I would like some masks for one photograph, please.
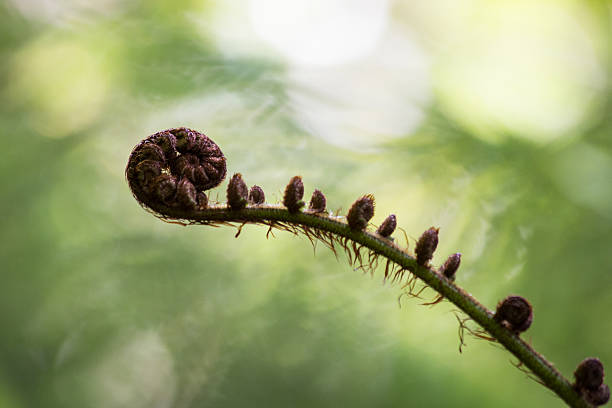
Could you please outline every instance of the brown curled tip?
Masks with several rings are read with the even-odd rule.
[[[347,220],[348,224],[351,229],[361,231],[366,229],[369,221],[374,216],[375,201],[373,195],[365,195],[354,202],[347,215]]]
[[[610,397],[610,390],[607,384],[601,384],[598,388],[594,390],[585,389],[581,390],[585,400],[591,404],[596,406],[600,406],[605,404],[609,401]]]
[[[387,217],[379,227],[376,232],[381,236],[387,238],[391,236],[391,234],[395,231],[397,224],[396,217],[393,213]]]
[[[304,193],[304,188],[302,180],[300,176],[294,176],[289,182],[284,192],[283,200],[283,204],[291,213],[298,212],[305,204],[302,200]]]
[[[439,229],[437,228],[431,227],[422,234],[418,240],[416,244],[415,251],[417,263],[422,266],[426,266],[432,258],[436,248],[438,244],[438,235]]]
[[[253,204],[263,204],[265,201],[265,195],[263,189],[259,186],[255,185],[250,188],[248,197],[248,201],[252,203]]]
[[[531,304],[524,298],[520,296],[511,295],[499,302],[494,317],[494,319],[499,322],[513,332],[517,334],[525,331],[531,326],[533,318],[533,313]]]
[[[576,387],[580,389],[585,388],[591,390],[595,390],[599,388],[603,382],[604,376],[604,366],[598,358],[587,358],[579,364],[574,373]]]
[[[461,259],[461,253],[455,253],[451,255],[439,269],[439,273],[443,275],[450,280],[454,282],[455,274],[458,269],[460,265]]]
[[[222,182],[226,174],[226,160],[219,147],[204,134],[187,128],[182,127],[162,131],[154,134],[141,141],[132,151],[126,169],[126,176],[129,186],[138,202],[142,205],[160,213],[175,209],[180,210],[191,210],[204,207],[202,198],[203,191],[216,187]]]
[[[183,177],[178,184],[176,197],[177,201],[181,204],[183,208],[190,209],[195,209],[197,206],[196,190],[194,185],[187,179]]]
[[[311,199],[309,203],[309,210],[310,210],[314,212],[324,212],[326,209],[326,198],[324,194],[319,190],[315,189],[311,197]]]
[[[248,189],[246,184],[242,178],[242,175],[239,173],[235,173],[232,177],[229,182],[227,189],[227,198],[228,206],[233,210],[240,210],[246,207],[247,203],[248,195]]]
[[[168,174],[162,174],[154,180],[155,189],[155,193],[161,201],[165,204],[171,204],[177,192],[177,183],[176,178]]]

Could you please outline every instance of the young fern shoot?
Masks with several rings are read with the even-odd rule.
[[[320,241],[336,253],[336,247],[345,250],[352,265],[372,273],[381,260],[386,262],[385,277],[401,281],[405,279],[403,287],[411,295],[417,278],[438,293],[437,298],[431,304],[447,299],[483,328],[482,337],[498,342],[518,359],[518,365],[527,370],[542,384],[549,388],[571,407],[581,408],[603,405],[609,400],[609,387],[603,382],[604,374],[603,366],[597,358],[588,358],[579,364],[574,374],[576,381],[570,382],[548,361],[519,336],[532,325],[533,315],[531,304],[521,296],[511,295],[499,302],[494,313],[453,282],[460,264],[461,254],[455,253],[437,270],[429,264],[438,243],[439,229],[433,227],[424,232],[417,241],[414,255],[396,245],[391,237],[397,226],[396,215],[389,215],[375,232],[368,231],[368,224],[374,214],[375,202],[373,195],[365,195],[355,201],[344,218],[326,212],[326,199],[321,191],[315,190],[307,206],[303,200],[304,186],[301,177],[293,176],[286,187],[281,205],[266,204],[264,191],[258,186],[247,187],[240,173],[232,175],[227,190],[227,204],[209,203],[205,191],[218,186],[226,176],[226,159],[218,146],[204,134],[187,128],[175,128],[156,133],[141,141],[132,151],[126,169],[126,178],[134,196],[140,205],[162,220],[187,225],[234,225],[239,227],[238,234],[244,224],[256,224],[268,227],[268,234],[274,229],[286,230],[296,234],[303,234],[313,242]]]

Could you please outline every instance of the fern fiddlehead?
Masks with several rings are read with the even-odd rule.
[[[605,404],[609,398],[609,387],[603,383],[604,372],[602,363],[596,358],[585,359],[574,372],[575,382],[570,382],[546,359],[520,338],[520,334],[529,328],[533,320],[532,307],[526,299],[514,295],[500,301],[495,312],[490,311],[468,293],[454,283],[455,275],[459,267],[461,254],[455,253],[437,270],[429,264],[438,243],[438,229],[433,227],[424,232],[417,242],[414,255],[396,245],[390,238],[397,225],[396,215],[389,215],[375,232],[368,231],[369,220],[374,216],[375,203],[373,195],[366,195],[358,199],[350,208],[346,217],[338,217],[326,212],[326,199],[321,191],[315,190],[305,210],[304,187],[301,177],[294,176],[286,187],[281,205],[265,204],[265,192],[257,185],[249,190],[240,173],[233,174],[227,188],[227,204],[209,203],[205,191],[219,185],[226,175],[226,159],[218,146],[204,134],[187,128],[176,128],[156,133],[143,140],[131,151],[126,170],[126,178],[136,200],[146,209],[164,221],[204,225],[238,225],[238,235],[244,224],[257,224],[267,226],[269,230],[278,229],[304,235],[312,241],[319,240],[335,252],[337,248],[345,249],[350,263],[364,270],[373,270],[381,259],[385,262],[385,278],[402,281],[410,294],[417,278],[438,293],[438,299],[434,303],[446,298],[487,332],[490,340],[496,341],[518,358],[519,364],[535,376],[537,380],[554,392],[571,407],[586,407]]]

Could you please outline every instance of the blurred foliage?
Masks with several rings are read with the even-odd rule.
[[[218,44],[215,31],[206,30],[220,3],[197,1],[105,1],[96,6],[77,1],[42,2],[13,0],[0,5],[1,100],[0,121],[3,144],[0,166],[1,202],[0,257],[2,261],[0,293],[0,407],[44,407],[358,406],[555,407],[563,403],[510,365],[511,355],[471,338],[462,355],[458,353],[457,323],[448,304],[425,308],[405,299],[398,308],[399,285],[382,284],[382,274],[363,276],[319,246],[314,257],[308,241],[281,233],[266,241],[264,228],[246,227],[238,240],[231,229],[186,228],[158,221],[136,205],[124,180],[123,171],[129,152],[138,141],[157,130],[182,125],[204,131],[220,145],[228,158],[228,172],[242,171],[248,183],[262,185],[270,202],[278,201],[285,183],[295,174],[303,175],[308,195],[316,186],[326,192],[330,209],[345,209],[363,193],[377,196],[376,223],[394,211],[412,246],[420,233],[431,225],[441,226],[441,241],[434,263],[439,265],[451,251],[465,254],[457,282],[491,308],[508,293],[524,294],[535,307],[535,322],[525,337],[568,376],[584,357],[597,356],[612,370],[612,321],[604,313],[612,308],[612,204],[612,101],[609,84],[589,91],[594,95],[581,121],[557,138],[540,139],[507,127],[463,118],[474,106],[466,104],[459,115],[443,100],[450,91],[432,74],[432,100],[422,104],[423,119],[414,130],[396,137],[356,128],[369,143],[366,149],[353,148],[309,132],[291,95],[310,90],[294,83],[287,63],[266,53],[232,54]],[[610,4],[596,1],[583,4],[564,2],[560,8],[588,17],[594,49],[607,82],[611,78]],[[410,26],[432,60],[444,61],[439,27],[427,26],[415,3],[394,3],[394,24]],[[223,200],[224,184],[210,195]],[[375,101],[363,101],[365,113]]]

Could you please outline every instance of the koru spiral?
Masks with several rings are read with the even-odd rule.
[[[183,127],[166,130],[153,134],[142,141],[134,148],[129,158],[126,170],[126,178],[135,197],[140,204],[156,212],[164,214],[171,210],[189,210],[206,208],[208,200],[204,191],[218,186],[226,177],[226,159],[218,145],[202,133]]]
[[[205,191],[218,186],[226,176],[226,159],[218,146],[204,134],[184,127],[156,132],[142,141],[131,151],[125,173],[134,197],[141,205],[165,221],[185,225],[194,224],[220,226],[231,225],[238,227],[237,238],[244,224],[256,224],[268,227],[267,238],[274,229],[305,235],[312,243],[321,242],[336,253],[336,248],[343,248],[352,267],[374,274],[380,258],[385,264],[384,280],[403,281],[403,293],[418,298],[422,290],[414,291],[417,278],[436,291],[437,297],[424,305],[432,306],[445,299],[451,302],[469,317],[459,319],[461,346],[466,321],[472,320],[480,325],[483,331],[469,331],[477,337],[498,342],[519,359],[518,367],[522,367],[553,391],[572,407],[583,408],[602,405],[609,401],[610,391],[604,380],[603,364],[596,358],[587,358],[575,370],[575,382],[571,382],[529,344],[520,338],[521,334],[531,326],[533,319],[532,305],[522,296],[512,295],[500,301],[494,313],[453,282],[461,260],[461,253],[451,254],[441,267],[433,268],[431,261],[438,244],[438,228],[432,227],[425,231],[416,242],[413,255],[393,241],[392,235],[398,225],[395,214],[389,215],[375,232],[368,230],[376,206],[373,195],[364,195],[353,203],[345,217],[335,215],[326,209],[327,203],[325,196],[319,189],[314,191],[307,207],[304,201],[304,185],[301,176],[292,177],[286,187],[280,204],[267,204],[263,189],[256,185],[248,188],[240,173],[233,174],[227,185],[227,203],[209,203]]]

